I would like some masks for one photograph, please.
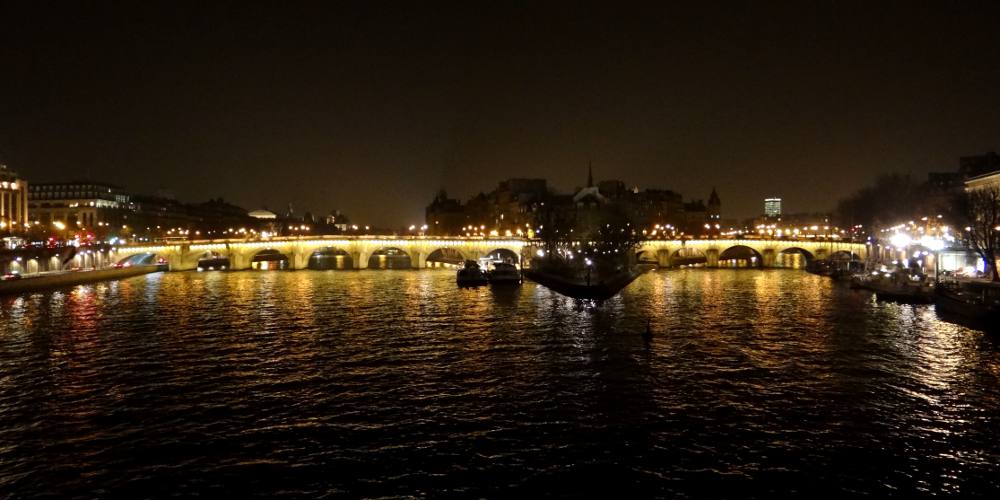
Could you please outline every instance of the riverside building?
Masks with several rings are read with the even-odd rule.
[[[0,234],[19,234],[25,232],[29,225],[28,194],[28,183],[19,177],[17,173],[12,171],[4,164],[0,163]]]

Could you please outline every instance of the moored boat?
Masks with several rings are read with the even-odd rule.
[[[877,299],[902,303],[921,304],[933,303],[934,291],[933,283],[929,282],[926,277],[921,274],[912,274],[908,269],[898,269],[890,273],[886,272],[879,276],[873,276],[867,283],[867,288],[874,291]]]
[[[995,325],[1000,323],[1000,286],[987,283],[959,283],[943,283],[935,288],[934,303],[938,312],[986,325]]]
[[[198,271],[226,270],[230,268],[230,259],[227,257],[220,257],[210,257],[199,259],[197,267]]]
[[[466,260],[463,269],[458,270],[456,277],[456,282],[459,287],[469,287],[482,286],[489,283],[488,277],[476,261]]]
[[[520,285],[522,280],[521,274],[515,265],[503,262],[494,262],[491,270],[487,272],[488,280],[491,285]]]
[[[815,274],[822,276],[830,276],[833,274],[834,270],[829,260],[816,260],[809,263],[806,267],[806,271],[810,273]]]
[[[933,302],[933,287],[922,283],[906,284],[889,283],[881,281],[871,283],[870,288],[875,291],[876,298],[880,300],[914,304],[928,304]]]
[[[869,290],[873,290],[872,283],[878,279],[877,274],[865,273],[860,273],[852,276],[850,280],[850,289]]]
[[[876,293],[876,299],[897,302],[919,304],[928,304],[933,302],[934,286],[922,278],[912,279],[904,273],[898,272],[891,275],[877,279],[870,280],[866,287]]]

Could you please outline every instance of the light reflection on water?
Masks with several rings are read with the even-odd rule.
[[[511,289],[458,289],[452,271],[172,273],[0,300],[0,494],[77,496],[194,494],[395,496],[443,493],[467,496],[548,490],[560,495],[725,494],[768,496],[791,493],[998,493],[1000,358],[993,338],[937,319],[931,307],[883,303],[819,277],[796,271],[718,270],[663,271],[644,275],[618,296],[600,305],[569,299],[530,283]],[[649,318],[657,336],[648,348],[639,336]]]

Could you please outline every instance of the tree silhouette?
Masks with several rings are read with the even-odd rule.
[[[962,216],[966,225],[964,233],[964,237],[969,246],[983,259],[991,276],[992,281],[1000,281],[1000,275],[996,265],[997,253],[1000,248],[1000,187],[995,186],[984,188],[974,189],[961,193],[956,203],[957,212]]]

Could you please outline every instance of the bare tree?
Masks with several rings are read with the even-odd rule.
[[[866,186],[849,196],[840,200],[835,212],[836,221],[843,227],[853,227],[859,223],[865,230],[872,231],[882,226],[890,226],[905,220],[911,220],[937,211],[938,207],[933,206],[930,189],[927,184],[918,182],[908,175],[894,173],[878,177],[873,185]]]
[[[1000,251],[1000,187],[997,186],[968,190],[961,199],[962,210],[966,224],[965,237],[970,247],[983,259],[993,281],[1000,281],[996,262],[998,249]]]

